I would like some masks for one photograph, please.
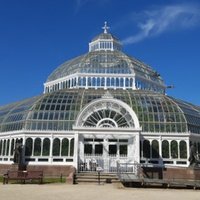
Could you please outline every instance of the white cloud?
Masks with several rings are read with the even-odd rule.
[[[183,4],[179,5],[175,5],[160,7],[159,9],[155,9],[147,11],[145,11],[141,13],[134,14],[134,16],[138,21],[138,26],[139,30],[137,34],[133,34],[133,35],[126,38],[122,41],[125,44],[131,44],[142,41],[143,40],[149,37],[156,36],[161,34],[167,31],[185,29],[200,25],[200,9],[199,5]]]

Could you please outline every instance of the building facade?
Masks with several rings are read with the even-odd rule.
[[[14,152],[16,141],[20,141],[23,145],[24,162],[29,165],[61,165],[66,166],[71,165],[80,170],[92,170],[99,165],[105,172],[116,172],[117,163],[138,163],[156,166],[175,167],[186,167],[190,165],[188,160],[191,143],[195,146],[196,154],[200,153],[200,107],[184,101],[176,99],[165,94],[167,88],[160,74],[148,65],[122,52],[122,46],[120,41],[108,31],[106,22],[102,33],[95,37],[89,44],[89,52],[64,63],[54,70],[49,76],[44,84],[44,94],[11,104],[0,107],[0,165],[8,165],[13,163]]]

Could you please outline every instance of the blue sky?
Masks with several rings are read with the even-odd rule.
[[[49,74],[58,66],[68,59],[78,56],[88,51],[88,44],[93,37],[102,32],[101,28],[106,20],[107,21],[111,32],[123,41],[124,46],[123,49],[127,54],[135,57],[150,65],[161,74],[167,85],[173,84],[176,88],[167,90],[168,95],[200,105],[200,1],[168,0],[118,0],[16,0],[0,0],[0,89],[1,93],[0,100],[0,105],[3,105],[41,94],[43,91],[43,84],[46,80]]]

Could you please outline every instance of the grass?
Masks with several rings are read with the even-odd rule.
[[[66,178],[55,177],[53,178],[43,178],[43,184],[60,183],[65,183],[66,182]],[[29,184],[37,183],[39,182],[35,180],[31,181],[27,180],[26,183]],[[3,177],[1,175],[0,177],[0,183],[4,182],[3,181]],[[16,181],[9,181],[9,183],[12,183],[10,184],[15,183],[19,183]]]
[[[60,177],[58,178],[44,178],[43,181],[44,184],[57,183],[65,183],[66,181],[66,179],[64,178],[61,179]]]

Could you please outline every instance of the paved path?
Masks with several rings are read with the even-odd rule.
[[[3,200],[200,200],[200,190],[184,190],[182,189],[178,190],[172,189],[146,189],[142,188],[138,189],[134,188],[118,188],[117,186],[110,184],[100,185],[77,185],[55,184],[47,184],[43,185],[29,184],[22,185],[18,184],[9,184],[7,185],[0,185],[0,199]]]

